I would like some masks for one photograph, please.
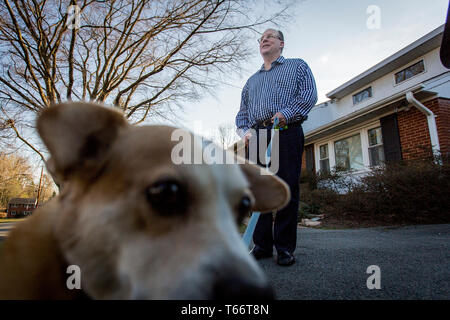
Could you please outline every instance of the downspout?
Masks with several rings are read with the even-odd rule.
[[[428,126],[430,137],[432,148],[433,155],[438,156],[440,148],[437,129],[435,118],[435,114],[429,109],[416,99],[411,91],[406,93],[406,97],[407,101],[413,105],[427,117]]]

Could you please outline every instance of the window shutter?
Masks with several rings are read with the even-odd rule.
[[[306,170],[309,172],[315,172],[314,155],[314,145],[312,144],[305,146],[305,150],[306,166]]]
[[[393,114],[389,115],[380,119],[382,134],[384,151],[385,155],[385,161],[387,162],[394,161],[398,161],[402,159],[401,147],[397,119],[397,114]]]

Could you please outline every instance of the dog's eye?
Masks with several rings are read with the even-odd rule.
[[[246,195],[242,197],[238,207],[238,213],[240,217],[243,217],[251,211],[252,207],[252,201],[249,196]]]
[[[154,209],[163,214],[176,214],[184,212],[186,205],[186,193],[184,188],[179,182],[172,180],[164,180],[156,182],[147,189],[147,196],[148,200]]]

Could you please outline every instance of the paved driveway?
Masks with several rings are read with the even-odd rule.
[[[4,240],[6,238],[8,234],[15,225],[21,222],[7,222],[3,223],[0,223],[0,241]]]
[[[290,267],[281,267],[276,264],[275,259],[266,259],[259,262],[275,288],[278,299],[398,299],[450,299],[450,224],[445,225],[432,225],[395,228],[386,227],[344,230],[299,229],[297,248],[295,254],[297,263]],[[370,265],[379,265],[381,289],[368,290],[366,282],[371,275],[365,272]],[[15,223],[1,223],[0,228],[0,240],[13,227]]]
[[[266,272],[275,288],[278,299],[450,299],[449,283],[450,279],[450,225],[430,225],[395,228],[386,227],[346,230],[299,229],[297,248],[295,254],[297,263],[290,267],[279,267],[273,259],[260,260],[260,264]],[[367,280],[372,274],[366,274],[367,268],[372,265],[379,265],[381,289],[367,289]]]

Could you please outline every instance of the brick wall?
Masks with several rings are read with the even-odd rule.
[[[303,150],[302,159],[301,172],[306,172],[306,154],[305,150]]]
[[[430,138],[426,116],[412,105],[410,111],[403,111],[398,113],[398,123],[403,159],[407,160],[423,158],[429,156],[431,151],[431,145]],[[450,151],[450,100],[439,98],[424,103],[424,105],[432,111],[436,116],[436,122],[441,150],[442,153],[446,153]]]
[[[440,148],[442,154],[450,154],[450,99],[443,99],[441,98],[436,100],[436,105],[438,105],[438,109],[436,113],[436,122],[438,133]]]
[[[19,204],[15,207],[12,207],[10,203],[7,212],[7,217],[10,218],[16,218],[24,216],[24,212],[32,212],[34,211],[36,207],[34,205],[28,204],[28,206],[25,204]],[[15,212],[14,216],[10,213]]]

